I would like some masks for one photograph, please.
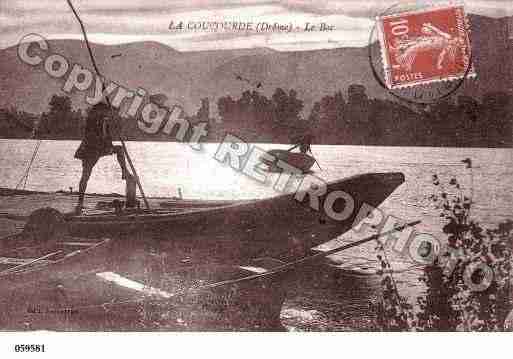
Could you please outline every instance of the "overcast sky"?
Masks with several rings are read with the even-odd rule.
[[[91,41],[106,44],[114,44],[147,40],[158,41],[181,51],[213,49],[257,47],[268,47],[280,50],[300,50],[352,46],[366,46],[375,15],[402,0],[285,0],[281,1],[251,0],[236,1],[230,0],[72,0],[86,26]],[[33,32],[52,38],[82,38],[79,26],[64,0],[0,0],[0,48],[15,45],[23,35]],[[228,21],[292,23],[302,28],[306,22],[315,23],[323,22],[335,26],[336,30],[328,33],[299,31],[287,34],[279,33],[233,32],[213,33],[191,32],[174,32],[167,29],[171,21]],[[494,17],[513,16],[513,0],[466,0],[467,12]]]

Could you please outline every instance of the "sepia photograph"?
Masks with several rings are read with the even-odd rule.
[[[513,332],[512,270],[513,216],[513,3],[509,0],[426,1],[286,0],[1,0],[0,17],[0,335],[56,334],[64,341],[96,333],[113,333],[120,342],[139,341],[132,334],[183,333],[230,333],[234,341],[244,332],[252,332],[247,342],[270,334],[305,340],[304,332],[336,332],[348,341],[353,332],[417,332],[472,332]],[[8,355],[53,352],[44,335],[21,340],[6,338]]]

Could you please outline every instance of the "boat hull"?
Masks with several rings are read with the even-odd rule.
[[[279,273],[249,281],[199,288],[206,285],[254,275],[250,270],[233,265],[182,262],[179,252],[172,255],[154,251],[138,240],[113,241],[111,251],[106,255],[100,256],[104,266],[98,269],[77,272],[73,267],[63,278],[49,277],[2,293],[0,320],[0,327],[11,330],[111,330],[196,330],[264,330],[280,329],[280,312],[293,272]]]
[[[308,172],[314,164],[315,160],[313,157],[303,153],[292,152],[285,150],[275,150],[277,149],[266,152],[271,155],[276,159],[274,161],[270,161],[265,158],[261,159],[264,164],[266,164],[271,172],[282,172],[284,168],[282,168],[277,165],[277,161],[280,160],[295,168],[300,170],[304,173]]]
[[[76,216],[67,218],[70,233],[75,236],[95,237],[104,236],[116,238],[137,237],[149,241],[154,240],[163,250],[166,245],[180,250],[204,253],[205,257],[252,258],[264,256],[277,257],[295,257],[303,255],[309,249],[339,236],[353,227],[360,208],[365,203],[377,208],[404,180],[402,173],[372,173],[352,177],[327,184],[327,194],[337,191],[344,191],[354,199],[354,209],[345,220],[334,220],[322,210],[325,203],[326,195],[320,197],[320,211],[311,208],[309,194],[305,195],[303,201],[298,201],[295,197],[301,197],[302,192],[287,194],[266,199],[238,202],[220,206],[184,209],[177,211],[170,209],[128,214],[107,214]],[[344,201],[335,201],[334,207],[335,211],[341,211],[344,207],[336,209]]]

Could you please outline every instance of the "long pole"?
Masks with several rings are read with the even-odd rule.
[[[88,40],[86,31],[83,23],[77,12],[71,2],[71,0],[66,0],[68,4],[80,25],[84,38],[88,51],[92,64],[98,76],[102,77],[95,60]],[[146,197],[135,168],[129,154],[125,143],[119,134],[119,139],[121,143],[123,150],[128,162],[131,169],[132,173],[135,178],[140,192],[143,198],[146,208],[150,209],[149,203]],[[104,96],[109,106],[112,116],[113,114],[113,109],[108,96]],[[105,88],[102,82],[102,93]]]
[[[314,262],[329,255],[378,239],[382,237],[415,225],[420,223],[421,221],[417,220],[417,221],[410,222],[385,232],[379,233],[351,243],[340,246],[328,251],[319,253],[306,257],[305,257],[293,262],[286,263],[263,273],[256,274],[234,279],[226,280],[191,288],[187,288],[171,294],[172,297],[185,295],[192,292],[198,292],[204,290],[256,280],[298,268],[302,265]],[[72,309],[81,310],[96,308],[106,308],[110,306],[137,303],[141,302],[152,301],[151,299],[138,299],[136,300],[130,300],[119,302],[110,302],[99,305],[97,304],[79,307],[75,307]],[[157,302],[162,299],[158,299],[154,301]]]
[[[406,228],[414,226],[422,222],[420,220],[416,220],[397,227],[386,232],[378,233],[362,239],[337,247],[333,249],[302,258],[293,262],[286,263],[274,268],[269,271],[236,279],[223,281],[205,285],[198,288],[202,290],[204,289],[217,287],[237,283],[254,280],[260,278],[267,277],[279,273],[294,269],[302,265],[315,262],[320,259],[324,258],[328,256],[365,243],[375,240],[393,233],[402,231]]]
[[[320,165],[316,158],[316,157],[313,153],[310,147],[310,152],[312,153],[312,157],[313,157],[317,165],[321,171],[323,170]]]

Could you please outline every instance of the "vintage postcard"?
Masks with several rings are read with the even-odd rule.
[[[0,4],[0,331],[102,332],[323,331],[511,331],[513,327],[512,301],[513,199],[513,3],[509,1],[359,1],[345,0],[313,1],[159,1],[11,0]],[[12,352],[45,352],[45,342],[23,341],[12,347]]]

